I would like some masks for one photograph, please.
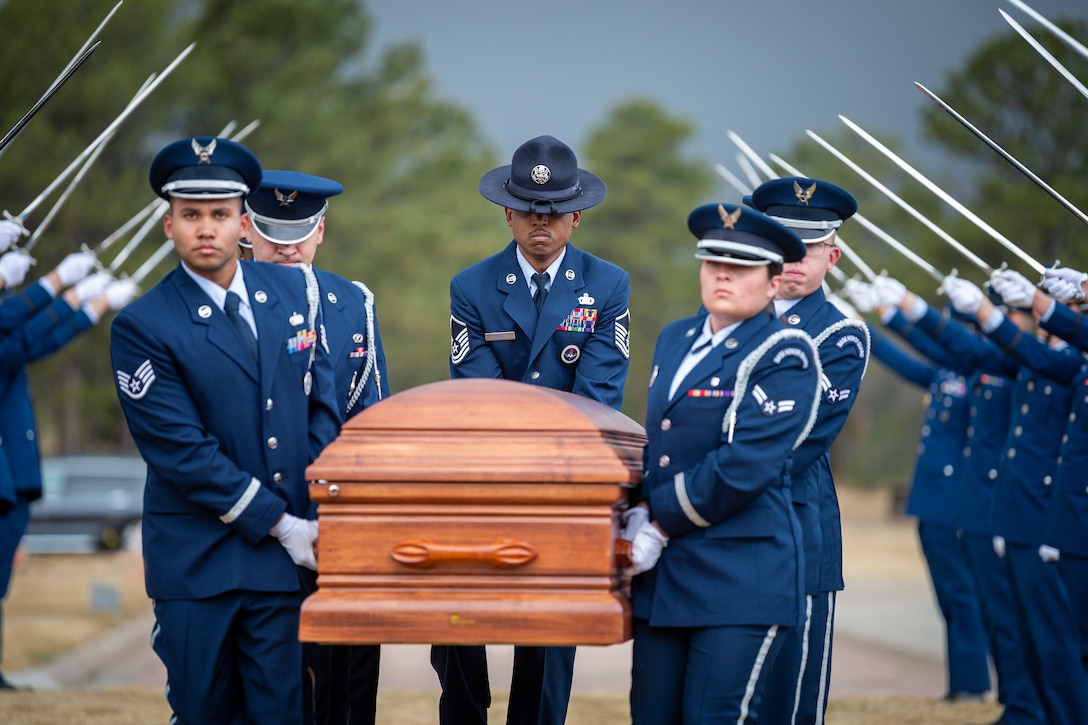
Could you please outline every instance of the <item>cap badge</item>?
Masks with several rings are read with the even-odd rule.
[[[288,207],[296,200],[298,193],[297,189],[289,194],[284,194],[278,189],[274,189],[274,194],[276,199],[281,207]]]
[[[587,293],[585,293],[578,298],[578,304],[586,306],[595,304],[595,298],[591,296]]]
[[[203,164],[211,164],[211,157],[214,153],[217,144],[217,140],[213,138],[211,142],[206,146],[201,146],[193,137],[191,144],[193,150],[195,154],[199,159],[198,163]]]
[[[807,206],[817,187],[816,182],[806,189],[803,189],[795,179],[794,184],[794,193],[799,203]]]
[[[530,175],[531,178],[536,184],[541,185],[545,184],[551,179],[551,173],[549,168],[545,165],[537,165],[531,170]]]
[[[727,214],[723,206],[719,204],[718,209],[722,222],[724,228],[729,229],[735,229],[735,224],[739,219],[741,215],[741,208],[737,208],[732,214]]]

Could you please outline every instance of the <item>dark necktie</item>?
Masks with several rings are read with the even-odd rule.
[[[538,315],[544,304],[545,299],[547,295],[547,290],[546,286],[550,278],[549,273],[537,273],[532,275],[532,281],[536,284],[537,288],[533,298],[535,303]]]
[[[248,322],[239,314],[240,297],[232,291],[228,291],[226,296],[225,305],[225,311],[226,315],[240,335],[243,341],[255,360],[258,359],[258,349],[256,339]]]

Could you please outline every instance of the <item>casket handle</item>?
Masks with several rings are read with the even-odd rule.
[[[490,544],[476,545],[448,545],[440,544],[424,539],[412,539],[403,541],[395,546],[390,554],[392,558],[402,564],[416,568],[427,568],[439,562],[481,562],[497,568],[509,569],[523,566],[536,558],[537,552],[526,542],[511,540],[499,540]]]

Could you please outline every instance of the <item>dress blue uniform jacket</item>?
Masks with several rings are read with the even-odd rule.
[[[1072,394],[1069,384],[1074,379],[1083,362],[1075,349],[1063,344],[1057,349],[1046,345],[1005,319],[997,329],[987,333],[988,337],[1021,363],[1013,395],[1010,425],[998,466],[993,515],[993,532],[1013,542],[1029,546],[1042,545],[1062,441],[1069,416]]]
[[[856,397],[868,363],[870,343],[867,326],[860,322],[848,319],[827,299],[822,289],[818,289],[791,307],[781,318],[787,327],[802,329],[817,342],[823,372],[822,393],[815,426],[795,453],[791,473],[792,497],[804,536],[806,582],[805,591],[810,595],[843,589],[841,518],[830,462],[829,449],[844,425]]]
[[[961,514],[957,527],[972,533],[992,535],[990,520],[997,466],[1009,427],[1012,391],[1020,363],[1008,356],[990,340],[969,330],[958,322],[941,314],[931,307],[916,325],[944,347],[951,355],[973,371],[968,379],[969,423],[963,456],[963,474],[959,507]]]
[[[802,537],[788,489],[792,450],[813,426],[820,393],[820,369],[814,341],[802,331],[788,329],[766,312],[743,322],[724,342],[715,346],[681,383],[673,400],[668,399],[670,383],[706,316],[706,312],[666,325],[656,343],[647,404],[647,467],[641,493],[649,503],[651,517],[671,538],[656,566],[632,581],[633,614],[656,627],[709,627],[733,625],[797,626],[804,616]],[[741,364],[752,365],[748,377],[737,379]]]
[[[0,600],[6,596],[15,552],[27,525],[27,505],[42,495],[42,485],[37,432],[25,365],[55,351],[93,324],[82,308],[74,311],[62,297],[54,301],[42,285],[34,284],[40,293],[28,289],[19,295],[6,298],[0,305],[6,325],[13,326],[0,334],[0,464]]]
[[[516,257],[516,242],[512,242],[505,250],[472,266],[456,275],[450,283],[452,352],[450,366],[452,378],[499,378],[519,381],[578,394],[618,409],[622,406],[623,387],[629,367],[629,277],[624,270],[567,244],[560,270],[549,291],[539,317]]]
[[[342,422],[390,395],[385,355],[381,340],[373,297],[369,290],[325,270],[313,269],[320,287],[321,305],[321,320],[335,372],[335,394]],[[364,387],[356,394],[359,384]]]
[[[298,591],[299,573],[282,545],[268,533],[283,512],[305,518],[310,502],[303,470],[316,452],[309,440],[335,438],[334,406],[316,381],[309,396],[305,392],[310,354],[302,339],[317,345],[316,335],[307,336],[305,282],[299,271],[270,264],[245,262],[241,266],[258,332],[259,368],[226,316],[180,266],[151,290],[120,312],[111,327],[111,354],[118,377],[118,393],[131,433],[149,467],[144,501],[143,546],[147,594],[154,600],[208,598],[231,590]],[[326,356],[316,355],[315,366],[330,365]],[[314,381],[331,378],[331,373],[313,376]]]

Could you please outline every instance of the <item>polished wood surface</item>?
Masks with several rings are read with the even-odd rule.
[[[355,416],[307,471],[320,519],[318,590],[303,605],[300,630],[302,640],[340,643],[537,644],[613,644],[630,638],[630,616],[624,581],[616,565],[615,539],[628,491],[641,480],[643,429],[621,413],[583,397],[517,382],[479,379],[444,381],[401,392]]]

